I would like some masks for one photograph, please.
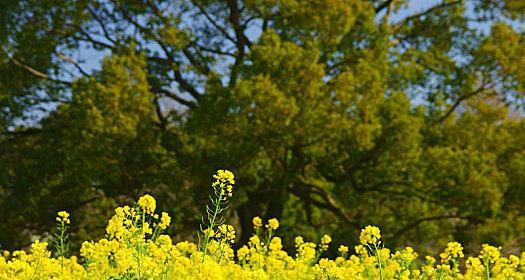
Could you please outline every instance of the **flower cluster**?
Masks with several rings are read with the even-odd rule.
[[[456,260],[459,258],[463,258],[464,256],[463,252],[463,248],[461,244],[457,242],[449,242],[446,248],[443,253],[440,254],[440,256],[442,263],[447,263],[451,261]]]
[[[393,252],[381,245],[381,233],[377,227],[368,226],[363,229],[359,238],[361,244],[355,247],[355,254],[350,254],[348,245],[339,245],[339,257],[331,260],[325,257],[332,240],[328,235],[323,235],[318,243],[308,241],[299,236],[295,238],[295,253],[284,252],[281,238],[274,235],[279,227],[279,220],[269,219],[265,225],[259,216],[252,220],[255,232],[247,244],[236,251],[231,247],[236,235],[234,227],[227,224],[216,225],[202,230],[205,235],[210,237],[205,247],[186,241],[174,244],[170,236],[163,233],[172,220],[166,212],[155,214],[156,203],[153,197],[146,195],[139,199],[136,205],[117,208],[106,229],[106,237],[97,241],[87,241],[82,244],[78,257],[66,255],[67,235],[65,224],[69,224],[69,213],[59,212],[57,220],[60,229],[58,243],[64,252],[52,255],[46,242],[35,241],[28,251],[3,252],[0,256],[0,279],[69,279],[73,280],[96,279],[273,279],[297,279],[302,280],[325,279],[418,279],[422,280],[441,279],[525,279],[525,254],[504,256],[500,248],[484,244],[478,257],[470,257],[464,262],[463,246],[456,242],[449,243],[440,256],[441,262],[437,263],[434,257],[428,256],[420,259],[417,253],[409,247]],[[233,184],[233,174],[222,172],[215,179],[225,184]]]
[[[525,252],[520,257],[512,255],[505,257],[500,253],[500,248],[484,245],[478,257],[470,257],[464,263],[464,271],[455,273],[448,264],[452,259],[459,260],[464,258],[462,248],[459,243],[450,242],[441,255],[442,263],[438,265],[433,257],[426,257],[427,261],[420,266],[417,253],[410,247],[392,253],[386,248],[378,249],[376,253],[369,251],[362,245],[356,246],[356,255],[349,255],[349,248],[344,245],[339,246],[340,256],[333,260],[321,257],[332,241],[328,235],[323,236],[318,244],[306,241],[301,237],[295,238],[296,252],[291,255],[284,251],[281,238],[274,236],[267,240],[267,232],[252,236],[248,245],[242,247],[235,252],[231,247],[231,242],[235,237],[235,229],[230,225],[221,225],[213,235],[219,237],[217,241],[213,240],[209,246],[209,256],[204,257],[197,245],[187,241],[174,244],[170,236],[162,234],[162,229],[169,224],[168,214],[164,213],[160,215],[148,212],[152,209],[138,202],[137,207],[126,206],[117,208],[106,229],[107,235],[105,239],[83,243],[80,252],[80,260],[77,256],[53,258],[46,242],[35,241],[28,253],[24,251],[4,252],[0,258],[0,279],[166,279],[359,279],[379,279],[381,274],[384,279],[525,279]],[[381,233],[374,227],[366,227],[363,231],[360,239],[365,246],[378,241]],[[277,230],[278,221],[271,218],[268,222],[267,230]],[[254,226],[262,228],[262,220],[254,219]],[[151,198],[141,200],[147,201],[150,206],[154,204]],[[381,272],[377,261],[381,258]],[[236,252],[237,261],[233,261]],[[59,216],[67,219],[67,215]]]
[[[273,230],[277,230],[278,226],[279,228],[279,223],[277,219],[273,218],[269,220],[268,219],[268,224],[265,226],[269,229]]]
[[[204,262],[208,254],[214,255],[220,261],[225,248],[225,243],[233,243],[235,238],[235,232],[232,226],[226,225],[223,224],[223,216],[229,205],[228,198],[232,196],[233,192],[234,177],[233,173],[227,170],[218,170],[216,175],[213,176],[216,181],[212,183],[213,195],[209,195],[209,203],[206,207],[206,215],[202,217],[202,221],[200,226],[199,241],[199,248],[201,248],[203,252],[202,262]],[[217,234],[215,234],[215,229],[219,230]],[[226,252],[231,251],[231,250],[226,250]]]
[[[328,235],[324,235],[321,239],[321,248],[324,252],[325,251],[328,249],[329,245],[330,244],[332,240],[330,236]]]
[[[150,214],[154,212],[156,208],[156,200],[150,195],[145,195],[138,199],[138,204],[146,214]]]
[[[61,261],[63,264],[63,258],[69,254],[70,248],[70,244],[68,239],[69,237],[67,233],[68,226],[71,222],[69,218],[70,214],[65,211],[59,211],[56,218],[57,223],[56,234],[55,232],[54,237],[55,257],[62,257]]]
[[[212,176],[217,180],[213,182],[212,187],[216,189],[219,189],[222,195],[227,194],[228,197],[232,197],[233,193],[233,185],[235,184],[234,175],[233,173],[227,170],[218,170],[216,175]]]
[[[500,253],[501,247],[494,247],[487,244],[483,244],[482,247],[481,254],[481,258],[492,264],[496,263],[496,262],[500,257]]]
[[[234,226],[223,224],[218,227],[218,232],[216,235],[217,237],[225,242],[229,243],[233,243],[235,240],[235,231],[233,227]]]
[[[262,219],[259,217],[257,216],[253,218],[252,221],[254,228],[257,228],[255,229],[262,227]]]
[[[362,245],[371,245],[377,243],[381,238],[381,236],[379,228],[372,226],[369,225],[364,228],[361,232],[359,239]]]
[[[66,224],[70,224],[70,220],[69,218],[70,214],[68,212],[64,211],[59,211],[61,212],[58,212],[56,219],[57,222]]]
[[[160,223],[158,224],[159,228],[163,230],[167,228],[171,222],[171,218],[166,212],[162,212],[160,220]]]

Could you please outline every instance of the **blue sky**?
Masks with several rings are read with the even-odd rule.
[[[391,16],[391,20],[394,22],[398,21],[409,15],[425,10],[442,1],[436,0],[410,0],[409,3],[408,8],[399,11]],[[99,69],[101,59],[108,53],[100,52],[89,48],[85,48],[74,56],[86,62],[82,65],[85,69],[90,71],[94,69]],[[260,34],[259,30],[254,29],[248,30],[247,35],[250,39],[254,40],[258,38]],[[482,28],[487,28],[487,26],[479,26]]]
[[[402,9],[391,15],[391,21],[396,22],[408,16],[425,10],[439,3],[443,3],[443,0],[409,0],[407,7]],[[109,53],[106,53],[94,50],[90,48],[85,48],[73,55],[76,58],[85,61],[82,65],[89,72],[95,69],[99,69],[101,59]],[[484,22],[479,22],[477,23],[471,23],[472,27],[477,28],[480,32],[487,33],[490,31],[490,23]],[[247,35],[250,39],[255,40],[259,37],[260,31],[254,28],[252,30],[248,30]],[[523,25],[516,23],[511,23],[518,29],[524,30]],[[472,14],[473,10],[472,5],[468,5],[467,10],[467,14]]]
[[[100,68],[100,62],[110,52],[105,52],[97,51],[87,46],[83,47],[75,53],[70,55],[75,59],[81,62],[82,68],[86,70],[89,73]],[[407,7],[395,12],[391,16],[390,21],[395,22],[399,21],[408,16],[426,10],[431,7],[443,2],[443,0],[410,0]],[[490,23],[485,22],[483,23],[473,23],[472,27],[477,28],[481,33],[488,33],[490,30]],[[247,31],[247,36],[255,42],[260,35],[260,30],[255,28]],[[473,12],[472,6],[467,6],[466,14],[472,14]],[[34,112],[36,119],[39,119],[46,115]],[[523,25],[515,23],[514,26],[518,29],[524,30]],[[53,105],[49,106],[45,106],[44,110],[48,111],[54,109]],[[74,73],[78,73],[76,69],[72,66],[67,69]],[[175,104],[170,104],[166,103],[165,108],[170,107],[179,107]]]

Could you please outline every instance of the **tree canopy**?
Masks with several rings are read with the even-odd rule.
[[[0,14],[0,242],[4,248],[26,245],[34,234],[47,230],[57,209],[73,212],[75,238],[86,239],[102,236],[104,223],[115,205],[130,202],[146,192],[156,195],[162,206],[179,221],[172,231],[182,237],[192,236],[213,171],[224,167],[236,173],[238,189],[228,214],[241,233],[239,244],[246,242],[251,230],[251,217],[258,215],[281,220],[289,238],[303,232],[310,239],[331,231],[340,242],[368,224],[381,226],[390,245],[409,244],[430,252],[452,238],[472,245],[487,241],[522,249],[525,244],[525,123],[522,110],[525,93],[525,5],[522,0],[490,1],[430,1],[423,9],[410,9],[416,1],[396,0],[115,0],[77,1],[25,0],[4,2]]]

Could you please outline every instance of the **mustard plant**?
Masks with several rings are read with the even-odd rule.
[[[199,235],[199,244],[203,253],[203,262],[207,254],[210,243],[215,234],[218,227],[224,224],[224,219],[223,215],[229,207],[229,198],[231,198],[233,193],[233,186],[235,183],[233,173],[227,170],[218,170],[214,177],[215,181],[211,184],[213,192],[209,196],[209,200],[206,206],[206,215],[201,218],[201,222]]]
[[[379,228],[370,225],[361,230],[360,239],[361,244],[367,246],[372,253],[376,258],[379,272],[379,280],[383,280],[383,266],[381,256],[381,249],[383,248],[381,240],[381,236]]]
[[[55,253],[56,257],[60,257],[67,258],[70,252],[70,246],[69,235],[67,232],[70,222],[69,216],[71,215],[65,211],[59,211],[56,219],[57,223],[56,232],[54,236],[54,243]]]

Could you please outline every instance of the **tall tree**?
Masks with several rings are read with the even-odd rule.
[[[176,231],[183,235],[198,222],[200,207],[212,170],[226,166],[237,174],[239,184],[232,213],[242,231],[241,244],[249,237],[252,216],[278,217],[283,221],[289,237],[302,231],[311,239],[324,232],[334,232],[340,241],[370,222],[382,226],[393,244],[411,242],[430,250],[450,238],[520,244],[519,234],[525,227],[523,179],[525,172],[524,122],[519,109],[523,102],[525,37],[521,30],[525,8],[521,1],[441,1],[413,11],[413,1],[393,0],[364,1],[358,0],[234,0],[222,1],[200,0],[155,0],[39,1],[6,1],[0,14],[0,161],[0,203],[3,223],[0,227],[0,244],[13,247],[24,243],[36,232],[44,230],[57,208],[75,209],[84,222],[75,229],[80,237],[90,238],[112,206],[147,191],[165,197],[163,207],[177,212],[184,225]],[[88,56],[107,56],[100,65]]]

